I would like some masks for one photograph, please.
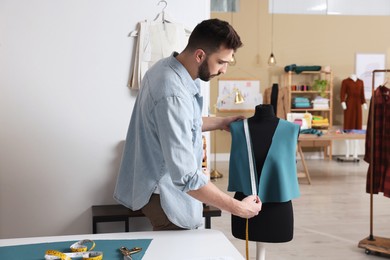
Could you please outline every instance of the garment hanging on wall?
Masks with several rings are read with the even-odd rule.
[[[279,92],[279,85],[275,83],[272,85],[271,98],[271,104],[273,108],[275,113],[277,114],[278,108],[277,104]]]
[[[353,129],[362,129],[362,105],[366,103],[364,93],[364,84],[362,80],[358,79],[355,81],[350,78],[346,78],[342,82],[340,93],[341,102],[346,102],[346,108],[344,111],[344,124],[343,128],[348,130]]]
[[[281,87],[283,88],[278,88],[277,99],[277,103],[276,108],[278,109],[274,112],[278,118],[285,119],[287,118],[287,114],[290,110],[288,102],[288,88],[286,87]],[[266,89],[265,89],[263,97],[263,104],[271,104],[271,101],[273,93],[272,93],[275,87],[275,83],[273,86]]]
[[[380,86],[374,91],[375,101],[374,107],[372,107],[372,99],[370,103],[369,113],[366,136],[364,160],[370,164],[367,175],[366,192],[370,194],[370,189],[371,181],[370,177],[371,167],[373,167],[373,193],[377,194],[382,191],[385,197],[390,197],[390,90],[384,86]],[[373,126],[374,132],[374,136],[372,136],[371,130]],[[373,148],[373,158],[371,158],[371,148]],[[374,113],[374,122],[372,122],[372,113]]]
[[[296,148],[299,129],[299,126],[278,118],[274,114],[273,109],[271,105],[258,105],[254,116],[248,119],[248,124],[251,142],[249,145],[253,148],[252,153],[257,182],[257,186],[258,194],[263,204],[262,209],[259,214],[249,220],[249,230],[248,235],[250,241],[265,242],[286,242],[291,240],[293,236],[293,210],[291,200],[299,196],[299,187],[296,172]],[[229,169],[229,180],[228,191],[235,191],[235,198],[241,200],[251,194],[249,163],[249,159],[243,124],[242,120],[231,124],[232,145],[231,149]],[[232,216],[232,233],[236,238],[245,239],[245,219],[236,216]]]
[[[137,29],[133,35],[138,36],[134,55],[133,66],[131,77],[129,81],[128,86],[133,89],[140,89],[142,79],[146,72],[154,63],[162,58],[170,56],[174,51],[181,52],[187,44],[190,31],[181,24],[172,22],[158,16],[156,21],[142,21],[137,24]]]

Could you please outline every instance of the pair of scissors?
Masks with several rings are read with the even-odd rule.
[[[131,249],[129,249],[126,247],[123,246],[119,248],[119,249],[123,255],[124,256],[124,260],[132,260],[132,259],[131,255],[135,254],[141,251],[143,249],[139,247],[135,247]]]

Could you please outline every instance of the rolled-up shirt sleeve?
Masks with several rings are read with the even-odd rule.
[[[163,99],[159,100],[154,109],[153,113],[156,126],[156,133],[160,142],[166,169],[161,169],[169,171],[173,184],[179,189],[185,192],[192,190],[196,190],[207,184],[208,178],[203,172],[200,167],[201,163],[198,159],[196,155],[198,151],[194,151],[194,142],[200,142],[197,137],[202,126],[201,115],[198,119],[195,115],[196,111],[194,111],[193,103],[187,97],[171,96]]]

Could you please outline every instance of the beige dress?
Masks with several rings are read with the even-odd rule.
[[[285,119],[287,118],[287,113],[291,112],[290,111],[288,99],[288,88],[286,87],[281,87],[278,92],[277,103],[277,108],[276,115],[278,118]],[[263,97],[263,104],[271,104],[271,101],[272,87],[268,87],[270,88],[265,89]]]

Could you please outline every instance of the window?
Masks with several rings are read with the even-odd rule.
[[[239,0],[211,0],[211,2],[210,6],[211,12],[238,12],[239,10]]]
[[[309,0],[311,1],[303,0],[269,0],[269,12],[272,13],[271,7],[272,5],[272,1],[274,1],[274,13],[285,14],[302,14],[325,15],[365,15],[382,16],[386,16],[390,15],[390,1],[386,0],[369,0],[371,1],[363,0]]]

